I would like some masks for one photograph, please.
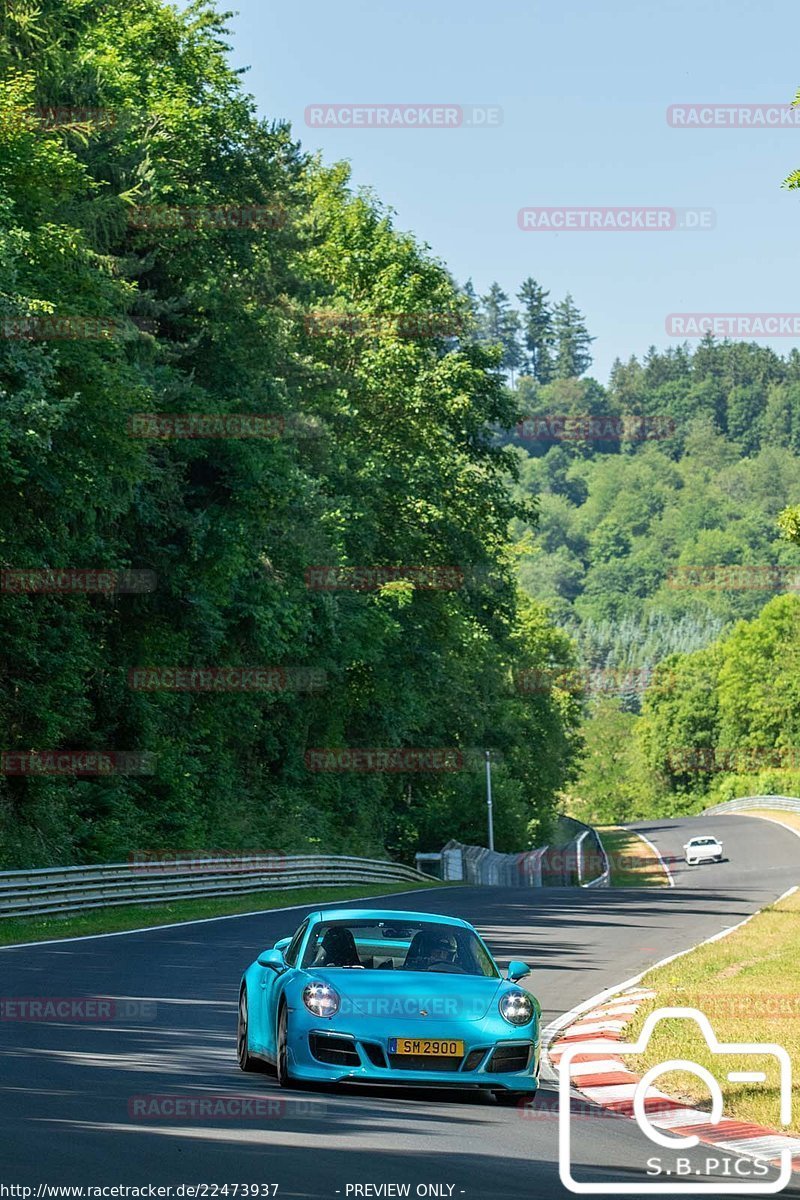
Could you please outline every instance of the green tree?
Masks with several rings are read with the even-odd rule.
[[[509,684],[517,662],[536,665],[564,635],[517,597],[507,545],[509,521],[535,522],[535,502],[509,493],[517,455],[499,446],[492,430],[514,424],[517,405],[497,375],[498,352],[447,332],[470,308],[448,275],[372,196],[353,193],[345,165],[328,167],[301,154],[287,127],[259,119],[227,57],[225,20],[203,1],[180,11],[154,0],[41,0],[35,10],[10,6],[0,27],[0,255],[5,279],[0,316],[13,334],[0,340],[0,449],[7,483],[0,520],[2,567],[142,568],[156,575],[156,591],[140,595],[5,595],[0,619],[6,649],[0,703],[9,748],[146,750],[156,758],[153,775],[0,779],[0,859],[19,866],[125,857],[134,849],[319,848],[410,856],[421,840],[439,846],[456,829],[477,839],[484,827],[464,820],[476,791],[471,748],[499,747],[498,799],[507,800],[509,850],[547,821],[577,752],[574,713],[546,697],[531,712]],[[290,681],[313,669],[321,686],[248,692],[140,691],[128,685],[135,667],[284,666]],[[464,753],[464,769],[450,774],[344,774],[309,771],[308,749],[343,746],[457,747]],[[266,438],[142,438],[131,436],[130,419],[139,413],[274,416],[284,433]],[[379,565],[401,568],[401,578],[374,590],[321,591],[307,585],[306,571],[322,564],[335,569]],[[107,336],[53,340],[30,334],[46,315],[106,321]],[[100,117],[60,125],[35,114],[52,102],[94,110]],[[448,568],[456,583],[443,589],[421,587],[415,569]],[[274,219],[230,225],[222,217],[257,212]]]
[[[650,815],[654,798],[654,790],[645,770],[639,746],[634,736],[636,716],[622,710],[618,699],[604,698],[590,704],[585,728],[585,749],[579,776],[570,789],[569,813],[588,823],[604,825],[628,822]]]
[[[554,341],[552,308],[548,303],[549,292],[545,290],[530,276],[523,281],[517,296],[522,305],[521,320],[523,344],[526,352],[524,365],[526,369],[540,385],[549,382],[553,374],[552,354]]]
[[[779,518],[779,525],[784,536],[787,540],[800,545],[800,507],[791,507],[782,511]]]
[[[563,379],[582,376],[591,364],[592,360],[590,349],[595,337],[590,336],[583,316],[568,293],[564,299],[554,306],[552,326],[555,343],[555,353],[553,365],[553,373],[556,378]]]
[[[508,296],[497,283],[493,283],[486,295],[481,297],[482,313],[482,339],[486,344],[502,346],[501,368],[513,375],[523,364],[523,356],[519,341],[520,318],[518,313],[511,308]]]

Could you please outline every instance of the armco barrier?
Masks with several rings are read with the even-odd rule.
[[[702,815],[720,814],[758,808],[800,812],[800,799],[792,797],[767,795],[739,798],[718,804],[704,809]]]
[[[42,915],[110,906],[142,904],[199,897],[245,894],[265,890],[284,890],[305,886],[320,887],[389,881],[430,882],[430,877],[408,866],[387,861],[345,856],[279,856],[267,857],[260,856],[147,862],[0,872],[0,918]]]

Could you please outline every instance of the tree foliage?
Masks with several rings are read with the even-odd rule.
[[[513,387],[516,374],[542,385],[556,379],[570,379],[582,376],[592,363],[590,348],[594,338],[589,334],[585,320],[569,294],[560,303],[552,304],[549,300],[550,294],[530,275],[523,281],[517,294],[522,309],[513,308],[508,295],[495,281],[484,296],[478,297],[470,279],[461,290],[469,312],[469,327],[475,340],[487,345],[498,345],[501,350],[500,368],[509,376]]]
[[[227,58],[225,20],[201,0],[179,12],[154,0],[41,0],[37,7],[7,6],[0,28],[0,254],[4,329],[29,331],[0,341],[0,446],[6,482],[0,528],[2,568],[130,568],[153,572],[159,584],[147,595],[4,595],[2,613],[5,654],[0,705],[8,750],[109,749],[151,752],[154,775],[7,777],[0,785],[0,859],[9,866],[121,858],[140,849],[277,848],[410,854],[457,836],[482,837],[482,771],[474,750],[495,747],[499,846],[517,848],[546,827],[558,790],[575,773],[578,713],[572,697],[515,693],[514,671],[570,660],[570,642],[550,624],[541,605],[518,597],[506,545],[509,520],[532,522],[535,505],[506,488],[516,464],[491,432],[517,420],[516,400],[500,383],[497,354],[468,337],[470,300],[373,196],[352,193],[344,165],[327,166],[302,154],[287,127],[260,119]],[[321,687],[257,692],[136,691],[128,683],[132,667],[270,666],[314,671]],[[309,747],[458,747],[465,769],[451,773],[329,773],[308,771]],[[131,416],[149,414],[271,414],[283,421],[283,436],[260,438],[132,438]],[[307,586],[308,569],[378,566],[408,569],[397,580],[370,591],[321,591]],[[30,332],[44,315],[106,321],[103,337],[43,339]],[[448,590],[420,588],[411,571],[422,564],[457,570],[464,582]],[[264,226],[218,219],[254,208],[278,216]],[[440,326],[418,335],[434,314]]]

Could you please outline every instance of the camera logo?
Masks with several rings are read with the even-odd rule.
[[[775,1059],[778,1065],[780,1121],[785,1127],[791,1123],[791,1061],[785,1048],[775,1043],[726,1043],[718,1041],[705,1014],[694,1008],[662,1007],[649,1014],[636,1043],[600,1038],[568,1044],[562,1052],[559,1065],[559,1171],[562,1185],[575,1194],[645,1195],[649,1193],[726,1195],[775,1194],[784,1188],[792,1176],[792,1150],[780,1149],[780,1171],[777,1179],[764,1180],[768,1162],[779,1157],[776,1150],[753,1162],[753,1177],[761,1176],[762,1182],[745,1181],[726,1176],[713,1183],[700,1183],[690,1178],[683,1184],[675,1182],[675,1176],[709,1174],[714,1170],[692,1170],[686,1158],[676,1159],[687,1167],[655,1172],[670,1176],[670,1180],[627,1182],[620,1181],[594,1182],[575,1180],[572,1171],[571,1077],[583,1071],[572,1065],[577,1055],[590,1073],[589,1055],[607,1059],[644,1053],[658,1021],[679,1018],[695,1021],[712,1054],[741,1057],[743,1070],[722,1072],[721,1077],[732,1083],[766,1083],[767,1076],[763,1069],[743,1069],[762,1065],[765,1058]],[[686,1059],[669,1059],[650,1068],[643,1076],[622,1087],[630,1101],[637,1126],[649,1141],[670,1151],[684,1151],[699,1145],[699,1136],[679,1130],[697,1123],[686,1109],[686,1120],[676,1119],[676,1105],[670,1103],[669,1098],[653,1089],[653,1082],[667,1072],[679,1070],[692,1073],[702,1079],[711,1093],[711,1110],[704,1125],[713,1126],[725,1121],[721,1083],[708,1068]],[[758,1065],[747,1061],[757,1055]],[[722,1125],[720,1141],[725,1139]],[[623,1089],[615,1089],[618,1097]]]

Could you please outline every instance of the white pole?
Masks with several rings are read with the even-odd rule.
[[[491,776],[491,766],[490,751],[486,750],[485,754],[486,768],[487,813],[488,821],[488,847],[490,851],[494,851],[493,810]]]

